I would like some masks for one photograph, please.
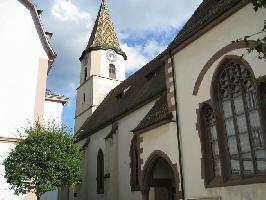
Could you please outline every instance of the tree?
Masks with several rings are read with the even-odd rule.
[[[260,59],[264,59],[266,62],[266,20],[264,20],[264,25],[260,31],[251,35],[246,36],[244,37],[244,41],[247,43],[248,47],[247,49],[248,53],[255,51],[258,53],[258,58]],[[252,5],[253,4],[255,12],[256,11],[261,8],[264,9],[266,8],[266,0],[251,0]],[[250,38],[256,35],[260,35],[258,34],[263,34],[262,38],[257,39],[254,43],[250,44],[248,40]],[[238,43],[241,40],[237,40]]]
[[[81,155],[79,150],[75,143],[75,139],[63,128],[50,122],[49,125],[42,125],[39,123],[38,123],[25,129],[26,138],[19,141],[15,147],[4,161],[5,171],[5,178],[15,192],[16,195],[32,192],[36,194],[37,198],[40,199],[41,195],[47,192],[66,187],[76,185],[80,178],[80,169]]]

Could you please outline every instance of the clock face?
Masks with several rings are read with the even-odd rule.
[[[117,60],[117,55],[115,51],[110,49],[106,51],[106,56],[109,61],[114,62]]]

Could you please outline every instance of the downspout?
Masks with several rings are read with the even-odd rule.
[[[177,97],[176,84],[176,78],[175,67],[173,55],[172,54],[170,49],[169,53],[171,60],[173,74],[174,90],[176,110],[176,118],[177,136],[178,145],[179,155],[180,172],[181,190],[182,196],[182,200],[185,200],[185,188],[184,183],[183,166],[182,150],[181,137],[181,136],[179,124],[178,107]]]

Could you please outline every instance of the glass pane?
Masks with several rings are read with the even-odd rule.
[[[218,141],[214,141],[212,144],[212,146],[213,156],[216,157],[219,155],[219,150]]]
[[[212,140],[217,140],[217,135],[216,126],[211,126],[210,129]]]
[[[256,150],[256,155],[257,165],[258,171],[262,172],[265,171],[266,171],[266,150],[264,149],[260,149]]]
[[[223,104],[223,109],[225,118],[231,117],[232,115],[231,102],[229,99],[228,101],[224,101]]]
[[[233,137],[229,137],[228,140],[228,144],[230,155],[238,154],[238,152],[236,138],[235,136],[231,136]]]
[[[257,109],[256,96],[253,91],[251,92],[247,92],[246,95],[247,107],[249,111],[251,110],[255,110]]]
[[[244,169],[244,174],[246,175],[253,174],[254,173],[253,162],[251,161],[243,161]]]
[[[243,163],[244,171],[244,175],[246,175],[253,174],[254,172],[253,162],[251,153],[246,153],[242,154]]]
[[[262,136],[261,129],[257,128],[258,129],[252,128],[252,130],[253,144],[255,148],[263,148],[264,146],[264,142]]]
[[[251,112],[249,112],[249,116],[251,127],[253,127],[260,128],[261,126],[258,112],[259,111],[255,110]]]
[[[233,120],[231,117],[230,119],[226,119],[225,122],[227,135],[230,136],[235,135],[235,131],[234,127]]]
[[[251,148],[249,140],[249,136],[247,132],[246,134],[240,134],[239,136],[240,142],[241,152],[250,152]]]
[[[231,160],[231,171],[232,175],[240,175],[240,165],[238,160]]]
[[[239,114],[244,113],[244,106],[242,96],[238,96],[234,98],[234,103],[236,114]]]
[[[239,133],[247,132],[247,129],[246,118],[244,114],[237,117],[237,122]]]
[[[265,172],[266,170],[266,161],[257,161],[257,167],[259,172]]]
[[[216,159],[218,160],[214,160],[214,165],[215,175],[217,176],[221,176],[221,165],[220,160]]]

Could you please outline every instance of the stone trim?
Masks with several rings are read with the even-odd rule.
[[[165,61],[165,78],[166,82],[167,96],[167,100],[168,110],[171,112],[176,111],[175,100],[175,92],[174,77],[173,73],[172,62],[171,58],[170,58]]]
[[[172,163],[171,159],[169,158],[167,154],[160,150],[156,150],[152,152],[149,157],[146,161],[142,171],[141,172],[141,186],[142,196],[142,200],[149,200],[150,180],[153,169],[155,163],[156,165],[156,163],[158,159],[162,159],[166,161],[169,165],[172,170],[172,172],[174,176],[176,187],[176,200],[178,200],[182,199],[182,192],[179,191],[179,184],[180,182],[178,170],[177,163]]]
[[[14,143],[14,144],[18,143],[21,139],[17,138],[3,137],[0,136],[0,143]]]
[[[232,43],[222,48],[215,53],[207,62],[203,67],[199,75],[198,76],[194,86],[193,95],[196,96],[197,96],[200,86],[207,72],[213,65],[217,60],[227,53],[233,50],[246,48],[249,46],[253,46],[255,42],[256,41],[248,40],[247,42],[243,40],[239,42]]]

